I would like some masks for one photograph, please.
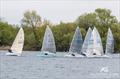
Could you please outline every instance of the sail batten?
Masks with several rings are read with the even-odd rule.
[[[53,34],[50,28],[48,27],[50,26],[47,26],[43,40],[42,48],[41,51],[47,51],[52,53],[56,53],[56,48],[54,39]]]
[[[70,47],[69,52],[75,53],[79,53],[80,55],[81,51],[81,50],[83,42],[81,33],[79,27],[77,27],[75,31],[75,33],[72,40]]]

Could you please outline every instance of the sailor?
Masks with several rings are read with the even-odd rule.
[[[82,53],[83,56],[86,56],[86,54]]]
[[[75,54],[70,54],[73,56],[75,56]]]
[[[93,53],[93,55],[96,55],[96,53]]]
[[[43,54],[46,55],[48,55],[48,53]]]
[[[8,51],[9,53],[13,53],[11,49],[8,49]]]

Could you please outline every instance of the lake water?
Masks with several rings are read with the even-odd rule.
[[[0,51],[0,79],[120,79],[120,55],[116,54],[115,55],[111,55],[111,58],[66,58],[62,57],[56,58],[58,57],[50,58],[46,58],[36,56],[41,52],[32,51],[34,52],[28,51],[24,51],[22,56],[21,57],[11,56],[5,56],[6,51]]]

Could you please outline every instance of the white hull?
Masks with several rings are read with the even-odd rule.
[[[85,56],[75,53],[70,53],[68,54],[67,54],[63,57],[83,57]],[[71,55],[74,54],[76,56]]]
[[[53,53],[47,51],[43,51],[38,55],[36,56],[45,57],[56,57],[56,55],[57,54]]]
[[[96,56],[92,55],[86,55],[87,58],[111,58],[107,55],[101,55],[103,56],[99,55],[94,55]]]
[[[21,56],[21,54],[19,53],[9,53],[9,52],[5,54],[8,56]]]

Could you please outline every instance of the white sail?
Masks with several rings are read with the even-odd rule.
[[[114,40],[112,32],[110,28],[108,30],[107,38],[106,49],[105,54],[112,53],[114,52]]]
[[[83,42],[81,33],[79,27],[77,27],[74,35],[70,46],[69,52],[77,53],[81,53],[81,50]]]
[[[94,28],[91,35],[89,42],[89,44],[87,48],[87,54],[91,56],[102,56],[103,54],[103,48],[100,36],[98,31],[94,26]]]
[[[21,27],[12,45],[11,49],[13,53],[17,53],[21,54],[23,49],[24,41],[24,32],[22,28]]]
[[[91,36],[92,32],[92,28],[91,30],[90,26],[85,37],[84,41],[81,52],[84,54],[85,53],[86,53],[87,48],[89,44],[89,40]]]
[[[54,39],[53,34],[50,28],[47,26],[43,40],[42,48],[41,51],[45,51],[53,53],[56,53],[56,48]]]

